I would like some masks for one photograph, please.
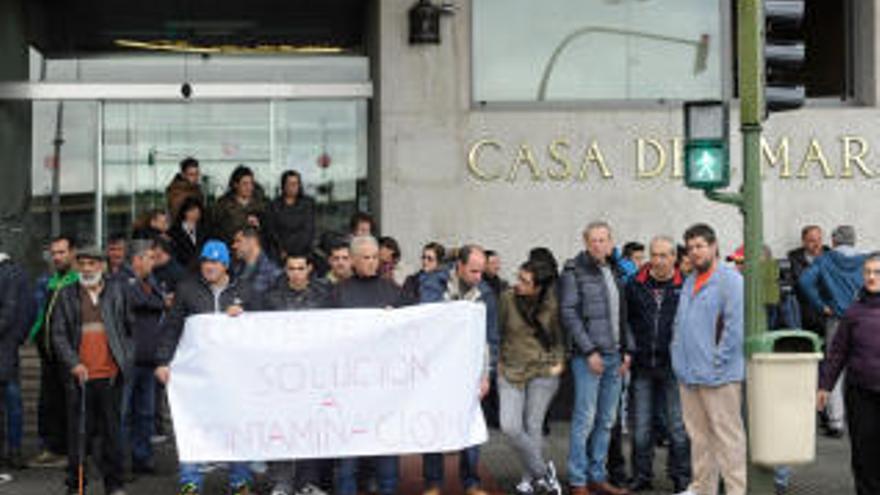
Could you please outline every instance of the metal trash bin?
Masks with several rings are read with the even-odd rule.
[[[821,340],[815,333],[799,330],[776,330],[747,340],[748,361],[747,370],[747,394],[750,455],[753,463],[768,466],[788,465],[808,463],[815,459],[816,412],[815,407],[818,382],[818,365],[821,359]]]

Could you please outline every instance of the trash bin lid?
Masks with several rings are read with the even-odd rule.
[[[817,353],[821,352],[822,339],[813,332],[797,329],[785,329],[766,332],[757,336],[746,338],[746,351],[748,356],[758,353]]]

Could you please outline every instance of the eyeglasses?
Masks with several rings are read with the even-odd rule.
[[[436,261],[436,258],[433,256],[427,255],[423,255],[421,259],[424,261]]]
[[[863,272],[864,277],[872,276],[876,277],[880,277],[880,269],[865,269]]]

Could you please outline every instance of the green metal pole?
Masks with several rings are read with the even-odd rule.
[[[742,210],[744,218],[745,263],[745,325],[747,338],[754,338],[767,331],[767,321],[762,279],[763,229],[763,218],[760,144],[764,106],[763,13],[763,0],[740,0],[738,15],[739,78],[741,129],[743,148],[743,166],[744,176],[742,194]],[[748,493],[764,495],[773,493],[773,476],[769,470],[754,466],[749,470]]]

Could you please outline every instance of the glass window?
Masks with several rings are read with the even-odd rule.
[[[346,101],[277,101],[275,113],[276,158],[272,160],[283,169],[293,169],[301,173],[306,192],[315,199],[317,204],[316,221],[319,230],[346,231],[349,217],[359,209],[366,209],[367,148],[366,119],[367,106],[365,100]],[[280,169],[273,181],[273,189],[279,189]]]
[[[55,172],[55,142],[57,137],[56,126],[60,116],[61,122],[61,141],[57,183],[59,199],[60,233],[74,235],[81,244],[91,244],[95,242],[95,201],[98,154],[98,103],[93,101],[39,101],[33,103],[32,144],[33,148],[31,212],[34,220],[28,228],[33,232],[35,238],[47,240],[51,234],[53,179]]]
[[[473,97],[475,101],[490,101],[643,100],[721,98],[723,88],[721,9],[720,1],[702,0],[482,0],[473,3]]]

